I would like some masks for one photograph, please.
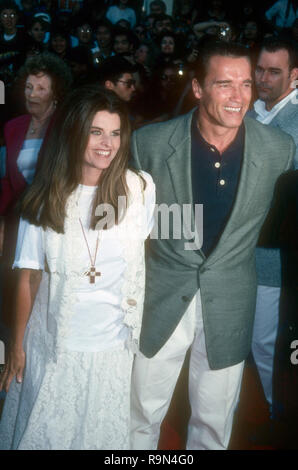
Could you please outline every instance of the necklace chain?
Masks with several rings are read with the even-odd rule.
[[[85,241],[87,247],[91,265],[90,270],[84,273],[85,275],[89,275],[90,283],[95,283],[95,276],[100,276],[101,274],[102,273],[96,271],[95,265],[96,261],[99,242],[100,231],[98,231],[98,235],[97,235],[95,251],[93,259],[92,257],[90,249],[85,231],[80,217],[79,216],[79,220],[81,227],[82,231]]]
[[[34,134],[35,132],[40,130],[44,127],[47,122],[49,118],[49,116],[47,116],[47,117],[39,121],[40,125],[36,127],[36,124],[34,127],[33,120],[32,118],[30,125],[31,127],[31,130],[29,132],[30,134]]]

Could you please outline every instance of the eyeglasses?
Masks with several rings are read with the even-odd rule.
[[[10,18],[12,19],[16,17],[16,14],[14,13],[9,14],[5,13],[2,13],[1,17],[2,15],[2,19],[3,18],[5,19]]]
[[[131,87],[136,85],[136,80],[132,79],[124,80],[119,79],[119,80],[116,81],[119,82],[120,82],[126,85],[127,88],[131,88]]]

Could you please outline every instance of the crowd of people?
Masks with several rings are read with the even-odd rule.
[[[297,391],[297,372],[290,360],[292,344],[298,339],[297,300],[298,176],[298,120],[296,83],[298,79],[298,1],[282,0],[260,6],[251,0],[237,6],[227,0],[213,0],[207,4],[193,0],[149,1],[2,0],[0,4],[0,79],[5,83],[5,104],[1,106],[1,171],[0,226],[2,291],[1,320],[11,329],[10,352],[0,379],[0,388],[8,391],[0,427],[0,447],[18,449],[156,449],[160,425],[166,413],[187,351],[191,347],[189,370],[189,398],[191,406],[187,449],[227,449],[241,385],[244,362],[251,351],[257,366],[272,420],[290,422],[294,430],[298,414],[293,392],[288,395],[283,382]],[[183,228],[183,237],[177,237],[175,219],[167,237],[148,240],[145,272],[145,241],[153,227],[155,203],[183,206],[204,204],[203,243],[194,247]],[[293,437],[291,430],[284,438],[288,445]],[[127,200],[123,208],[119,206],[119,197]]]
[[[163,2],[159,0],[150,2],[120,0],[116,2],[76,1],[41,0],[17,1],[1,1],[0,64],[0,78],[6,85],[6,105],[1,108],[1,124],[20,113],[20,103],[15,98],[16,77],[19,69],[28,57],[47,51],[57,55],[70,67],[74,81],[74,87],[94,79],[101,80],[103,63],[108,57],[122,56],[134,66],[134,88],[132,92],[131,114],[136,118],[135,127],[152,120],[162,120],[189,110],[195,104],[188,93],[187,85],[193,74],[200,45],[210,38],[218,38],[240,42],[251,50],[253,56],[260,42],[266,36],[279,33],[281,29],[277,14],[271,13],[270,2],[260,5],[252,0],[236,5],[232,2],[220,0],[214,0],[207,4],[192,0]],[[297,40],[298,22],[293,16],[292,5],[289,9],[290,19],[281,33]]]

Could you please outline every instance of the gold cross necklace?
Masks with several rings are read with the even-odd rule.
[[[98,248],[100,231],[98,231],[98,235],[97,235],[95,251],[93,259],[92,257],[90,249],[82,222],[80,217],[79,216],[79,220],[81,227],[82,231],[86,244],[87,247],[91,265],[89,271],[84,272],[84,275],[89,276],[89,282],[91,283],[95,283],[96,276],[101,276],[101,273],[96,271],[96,267],[95,266]]]

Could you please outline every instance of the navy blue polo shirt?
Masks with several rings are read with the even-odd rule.
[[[221,155],[216,148],[204,140],[197,126],[197,113],[195,112],[192,119],[191,134],[192,181],[193,197],[194,204],[203,204],[203,242],[202,251],[207,257],[216,245],[224,229],[227,222],[235,201],[243,158],[244,150],[244,143],[245,131],[244,124],[241,125],[234,140]]]

